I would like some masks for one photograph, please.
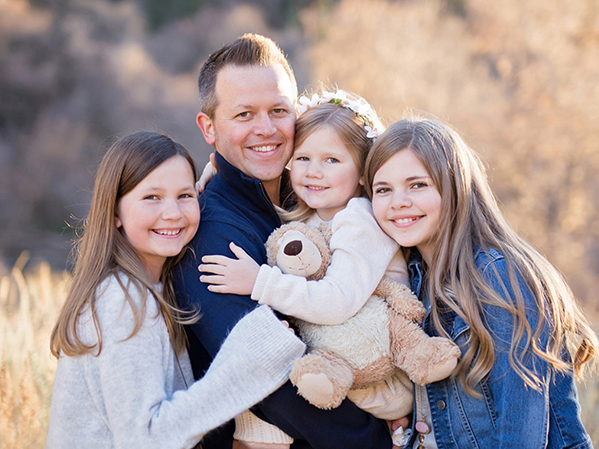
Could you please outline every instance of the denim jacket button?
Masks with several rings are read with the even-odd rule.
[[[444,410],[446,408],[446,404],[443,400],[439,400],[437,403],[437,406],[439,410]]]

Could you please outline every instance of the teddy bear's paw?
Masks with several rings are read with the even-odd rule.
[[[418,380],[412,379],[417,383],[422,385],[429,383],[436,382],[449,377],[454,370],[461,354],[458,346],[449,339],[440,337],[431,337],[428,342],[429,347],[426,352],[430,355],[427,362],[426,376]]]
[[[386,297],[386,300],[392,310],[403,317],[412,321],[419,323],[421,323],[425,315],[426,311],[425,307],[423,305],[411,291],[409,288],[402,284],[395,284],[392,293]]]
[[[293,363],[290,380],[298,389],[298,393],[312,404],[323,409],[329,409],[338,407],[346,396],[353,383],[354,379],[352,372],[348,365],[333,354],[327,352],[307,354]]]
[[[306,373],[297,381],[296,385],[300,394],[312,404],[320,408],[330,409],[339,406],[334,402],[335,390],[333,384],[326,374],[322,373]]]

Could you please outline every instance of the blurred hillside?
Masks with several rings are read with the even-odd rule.
[[[401,117],[410,108],[426,111],[453,124],[488,163],[490,178],[512,224],[550,258],[566,275],[577,295],[593,310],[599,309],[593,293],[599,290],[599,170],[599,3],[595,0],[558,1],[554,0],[367,0],[162,1],[156,0],[0,0],[0,256],[10,263],[26,246],[36,255],[55,264],[64,261],[72,232],[64,227],[70,216],[83,217],[88,209],[90,177],[100,156],[114,137],[140,128],[164,130],[195,152],[200,163],[206,162],[208,150],[194,121],[197,110],[196,76],[207,54],[246,31],[259,32],[274,38],[290,57],[301,87],[324,81],[360,93],[375,106],[388,123]]]
[[[482,154],[489,168],[489,177],[511,223],[530,241],[542,250],[566,275],[576,295],[595,311],[599,308],[596,293],[599,289],[599,45],[599,2],[592,0],[565,2],[554,0],[486,0],[368,1],[346,0],[329,11],[314,7],[304,13],[302,22],[309,42],[312,79],[334,83],[364,95],[389,123],[401,117],[408,108],[425,111],[452,124],[473,148]]]
[[[64,266],[74,233],[65,223],[74,225],[87,213],[92,177],[100,157],[115,138],[140,129],[160,130],[169,134],[193,152],[203,166],[210,151],[194,121],[197,113],[197,73],[208,54],[245,32],[258,32],[274,38],[294,62],[299,83],[306,83],[307,77],[301,53],[304,46],[296,9],[309,1],[267,0],[242,3],[237,1],[145,0],[0,0],[0,260],[10,267],[24,248],[31,249],[32,261],[48,260],[55,266]]]

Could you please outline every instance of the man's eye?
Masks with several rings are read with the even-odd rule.
[[[277,108],[273,110],[274,113],[279,114],[286,112],[286,110],[282,108]]]
[[[245,118],[249,117],[250,113],[251,112],[245,111],[237,115],[240,117]]]

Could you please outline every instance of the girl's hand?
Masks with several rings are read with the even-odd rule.
[[[387,421],[391,432],[393,434],[401,427],[405,432],[405,429],[410,429],[410,417],[403,417],[393,421]],[[394,437],[394,442],[393,449],[402,449],[405,443],[401,443],[402,445],[395,444],[395,434]],[[399,439],[405,439],[400,437]]]
[[[211,275],[201,275],[199,279],[202,283],[212,284],[207,287],[209,291],[219,293],[226,293],[242,295],[250,295],[259,272],[260,267],[243,249],[231,242],[229,246],[231,250],[238,259],[234,259],[220,255],[203,256],[202,261],[204,263],[198,266],[198,270],[201,272],[211,273]]]
[[[209,182],[218,172],[215,159],[215,154],[211,152],[210,157],[210,161],[206,165],[199,180],[197,181],[196,186],[199,194],[204,191],[206,187]]]

